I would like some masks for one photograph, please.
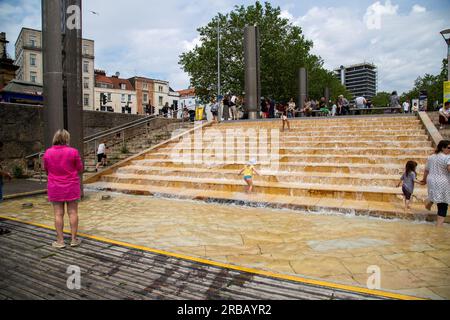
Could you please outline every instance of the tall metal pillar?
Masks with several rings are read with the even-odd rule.
[[[82,75],[82,40],[81,17],[81,0],[62,0],[65,11],[67,16],[67,7],[76,6],[80,9],[79,24],[79,28],[69,28],[66,23],[66,19],[63,19],[63,59],[64,81],[64,89],[66,116],[66,127],[71,135],[71,146],[79,151],[81,157],[83,154],[83,139],[84,141],[83,126]]]
[[[42,0],[43,61],[44,67],[44,110],[45,148],[51,147],[53,135],[57,130],[65,129],[71,133],[71,146],[77,149],[82,159],[84,154],[83,145],[84,136],[83,131],[82,76],[82,45],[81,0]]]
[[[299,71],[299,103],[300,109],[304,109],[305,105],[305,100],[307,99],[308,95],[308,77],[306,68],[300,68]]]
[[[330,90],[327,86],[324,90],[324,96],[326,100],[326,101],[327,106],[330,100]]]
[[[261,93],[260,76],[260,53],[259,30],[257,26],[246,26],[244,30],[244,50],[245,72],[245,110],[248,115],[248,119],[254,120],[259,118]]]
[[[64,128],[63,93],[63,77],[62,60],[61,21],[62,5],[61,0],[42,0],[42,30],[43,58],[44,112],[44,144],[46,149],[52,146],[53,135],[59,130]]]

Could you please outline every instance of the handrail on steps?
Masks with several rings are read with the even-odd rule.
[[[153,115],[141,119],[135,120],[131,122],[100,132],[89,136],[85,138],[83,142],[85,145],[91,142],[96,142],[95,149],[97,148],[97,141],[102,138],[119,133],[123,133],[127,130],[143,125],[147,124],[158,119],[168,119],[164,117],[159,115]],[[42,157],[46,152],[42,151],[24,157],[25,160],[31,159],[39,157],[39,164],[41,161]],[[40,181],[42,181],[42,167],[40,167]],[[125,142],[125,135],[123,135],[123,139]]]

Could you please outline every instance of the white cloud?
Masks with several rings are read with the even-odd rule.
[[[416,4],[412,7],[412,12],[415,13],[423,13],[427,11],[426,8]]]
[[[384,4],[377,2],[367,8],[366,13],[363,17],[357,8],[345,7],[313,7],[305,15],[293,18],[294,23],[301,26],[307,38],[314,42],[313,52],[323,58],[326,68],[330,70],[337,68],[341,65],[348,65],[364,62],[371,62],[378,65],[379,91],[391,91],[395,90],[402,92],[411,89],[416,78],[427,73],[437,74],[440,70],[442,61],[446,55],[445,47],[439,39],[439,31],[446,27],[445,15],[424,10],[419,22],[416,14],[412,12],[404,14],[399,12],[399,6],[387,0]],[[372,14],[380,17],[380,28],[368,28],[366,18]]]
[[[292,21],[294,20],[294,16],[287,10],[282,10],[280,16],[282,18],[289,19],[287,20]]]
[[[373,4],[367,8],[366,13],[364,17],[364,21],[366,25],[369,30],[380,29],[381,27],[383,16],[393,16],[397,15],[398,7],[393,5],[389,0],[387,0],[383,6],[379,1],[378,1]]]
[[[202,37],[198,36],[191,41],[183,40],[183,47],[185,51],[190,51],[194,49],[195,49],[196,46],[200,46],[201,44],[201,38]]]

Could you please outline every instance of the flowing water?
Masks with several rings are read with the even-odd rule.
[[[176,139],[146,153],[140,157],[127,162],[115,169],[88,181],[88,188],[146,195],[162,194],[193,199],[198,198],[228,200],[238,202],[256,202],[244,195],[245,183],[238,174],[247,161],[254,158],[261,175],[254,177],[255,190],[258,194],[258,201],[278,206],[283,203],[287,207],[294,203],[300,210],[315,206],[335,210],[339,208],[358,211],[364,214],[385,217],[405,217],[402,192],[396,187],[407,161],[412,160],[418,162],[419,180],[423,172],[427,159],[434,151],[421,122],[417,118],[393,116],[372,118],[292,120],[290,131],[280,132],[279,121],[224,123],[196,130],[180,139]],[[426,188],[417,185],[412,213],[406,217],[410,219],[436,218],[423,210],[423,203],[427,196]]]

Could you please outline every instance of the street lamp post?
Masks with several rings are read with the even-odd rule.
[[[220,63],[221,65],[220,56],[220,14],[219,16],[217,26],[217,38],[218,38],[217,42],[217,46],[218,56],[217,55],[218,63],[218,86],[217,99],[217,103],[219,102],[221,90],[221,76]]]
[[[440,32],[444,39],[447,44],[448,48],[447,58],[448,76],[448,81],[450,81],[450,29],[447,29]]]

